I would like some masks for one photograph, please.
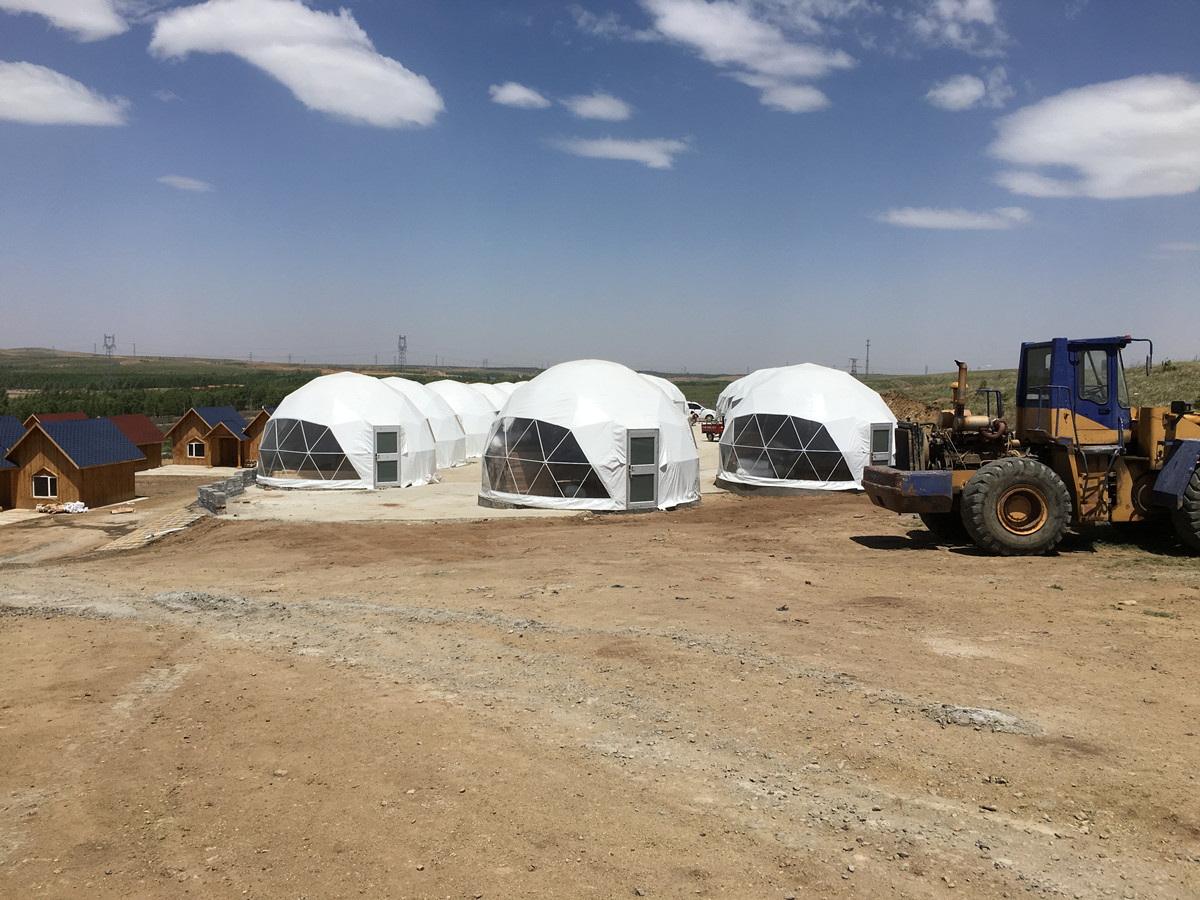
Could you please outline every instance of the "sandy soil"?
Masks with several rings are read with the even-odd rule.
[[[778,498],[710,493],[696,509],[653,514],[419,522],[304,522],[225,515],[130,552],[96,549],[140,519],[195,497],[190,477],[148,476],[144,512],[43,517],[0,527],[0,897],[15,897],[845,897],[1200,897],[1200,562],[1168,542],[1101,529],[1070,537],[1054,557],[1002,560],[933,544],[914,519],[877,511],[861,496]]]

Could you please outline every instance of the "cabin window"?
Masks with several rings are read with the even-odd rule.
[[[1076,363],[1077,371],[1077,391],[1080,399],[1099,404],[1107,404],[1109,395],[1108,378],[1108,351],[1103,349],[1094,349],[1081,352]]]
[[[193,441],[187,443],[187,456],[190,458],[203,458],[205,455],[205,443],[198,441]]]
[[[1051,363],[1052,351],[1050,346],[1041,345],[1026,348],[1024,359],[1024,375],[1025,393],[1024,402],[1030,404],[1047,403],[1050,391],[1040,390],[1046,388],[1051,384]]]
[[[58,496],[57,483],[57,476],[53,475],[38,475],[33,477],[33,497],[43,499],[55,498]]]

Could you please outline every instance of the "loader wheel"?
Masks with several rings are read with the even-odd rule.
[[[971,538],[965,526],[960,512],[957,508],[952,511],[941,513],[922,513],[918,514],[922,522],[938,543],[958,545],[971,543]]]
[[[981,548],[1002,556],[1043,554],[1056,547],[1065,534],[1071,517],[1072,502],[1063,480],[1047,466],[1031,458],[1009,457],[987,463],[977,471],[964,488],[961,501],[963,522],[972,540]]]
[[[1193,473],[1183,494],[1181,509],[1172,511],[1172,520],[1178,535],[1185,545],[1195,551],[1200,552],[1200,468],[1197,468]]]

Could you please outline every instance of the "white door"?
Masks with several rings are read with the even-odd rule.
[[[374,431],[374,484],[375,488],[395,486],[401,484],[401,457],[402,435],[400,428],[376,427]]]
[[[640,429],[627,431],[628,490],[627,495],[627,509],[652,508],[657,507],[658,457],[657,448],[660,433],[655,429]]]

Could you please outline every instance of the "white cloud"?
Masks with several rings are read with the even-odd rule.
[[[350,12],[343,8],[336,14],[313,11],[296,0],[210,0],[201,4],[170,11],[157,20],[149,50],[160,57],[186,57],[190,52],[231,53],[245,60],[283,83],[305,106],[355,122],[383,127],[428,126],[444,108],[440,95],[425,78],[408,70],[398,62],[377,52]]]
[[[873,217],[879,222],[904,227],[951,230],[1003,230],[1028,222],[1031,218],[1029,212],[1019,207],[998,208],[990,212],[977,212],[961,209],[946,209],[905,207],[890,209]]]
[[[829,106],[830,102],[827,96],[820,90],[810,85],[800,84],[770,77],[739,73],[732,76],[737,80],[761,91],[760,100],[762,104],[771,108],[794,113],[817,111]]]
[[[1200,85],[1180,76],[1148,75],[1070,90],[1018,111],[997,121],[999,136],[988,150],[995,158],[1022,168],[999,173],[997,182],[1017,194],[1040,197],[1085,197],[1107,199],[1187,194],[1200,189]],[[1072,169],[1075,177],[1060,177],[1035,170],[1045,166]]]
[[[494,103],[512,107],[530,109],[548,108],[551,102],[535,90],[514,82],[507,82],[501,85],[491,85],[488,89]]]
[[[210,192],[214,190],[212,185],[203,181],[185,176],[175,175],[167,175],[157,178],[158,182],[184,191],[197,192]]]
[[[944,46],[981,56],[997,56],[1008,39],[996,9],[995,0],[922,0],[919,9],[908,15],[908,23],[916,35],[925,43],[939,47]]]
[[[845,52],[789,40],[781,28],[766,19],[770,10],[761,11],[757,19],[751,6],[731,0],[642,0],[643,6],[653,18],[656,30],[667,40],[690,47],[706,60],[719,68],[733,68],[738,79],[763,91],[763,104],[788,111],[806,111],[822,107],[814,104],[815,96],[812,89],[802,90],[803,82],[855,66],[855,60]]]
[[[1007,80],[1007,73],[1004,67],[998,66],[984,73],[984,77],[969,75],[955,76],[937,84],[925,95],[925,99],[933,106],[950,111],[960,111],[979,106],[994,108],[1000,108],[1012,97],[1014,93]]]
[[[128,25],[117,11],[113,0],[0,0],[0,9],[13,13],[31,13],[43,16],[56,27],[69,32],[79,41],[95,41],[122,33],[128,29]]]
[[[1190,258],[1200,257],[1200,242],[1169,242],[1158,245],[1148,255],[1149,259],[1162,260],[1192,259]]]
[[[580,118],[610,121],[623,121],[629,119],[632,115],[632,107],[624,101],[611,95],[602,93],[596,93],[589,95],[572,96],[561,101],[576,117]]]
[[[986,96],[986,86],[981,78],[971,75],[958,75],[937,84],[925,95],[925,99],[936,107],[953,111],[966,110],[978,104]]]
[[[123,97],[107,98],[63,74],[41,66],[24,62],[0,62],[0,119],[35,124],[125,125],[129,102]]]
[[[564,139],[556,142],[556,146],[563,151],[583,157],[612,159],[639,162],[651,168],[671,168],[676,154],[690,149],[686,141],[663,139],[639,140],[622,140],[606,138],[593,140],[581,139]]]

